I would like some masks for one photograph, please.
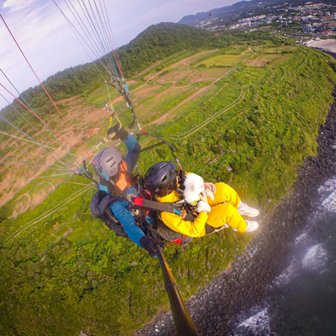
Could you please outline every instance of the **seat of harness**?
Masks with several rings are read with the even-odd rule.
[[[113,215],[109,207],[111,203],[123,198],[120,197],[116,197],[104,191],[98,191],[92,198],[90,204],[90,210],[93,217],[102,219],[106,225],[118,235],[127,237],[122,225]],[[136,209],[153,212],[158,214],[165,211],[173,213],[179,216],[184,216],[184,219],[192,221],[196,217],[186,212],[184,214],[183,204],[182,202],[168,203],[163,203],[146,199],[141,197],[132,197],[129,200],[135,210]],[[162,223],[160,223],[159,216],[156,216],[155,221],[157,221],[157,226],[155,230],[158,236],[164,240],[169,242],[173,242],[176,240],[180,240],[183,242],[186,238],[181,234],[172,230]],[[141,227],[144,223],[138,223]],[[152,230],[155,229],[151,224]],[[138,220],[143,218],[139,216]]]
[[[93,217],[102,219],[108,228],[112,230],[119,236],[128,237],[123,227],[119,221],[114,217],[109,207],[111,203],[121,198],[115,197],[112,195],[103,191],[98,191],[91,199],[90,206],[90,210]]]
[[[100,218],[104,216],[108,207],[111,203],[117,199],[117,198],[108,193],[104,191],[99,191],[91,198],[90,207],[91,214],[93,217]]]

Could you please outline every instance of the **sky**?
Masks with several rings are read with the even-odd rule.
[[[39,77],[42,81],[51,75],[59,71],[72,66],[89,62],[94,60],[83,47],[69,25],[53,2],[53,0],[0,0],[0,13],[29,61]],[[105,2],[111,24],[116,46],[120,46],[126,44],[149,26],[161,22],[177,22],[184,16],[229,5],[237,1],[235,0],[101,0]],[[24,59],[2,20],[0,18],[0,68],[8,77],[20,92],[39,83]],[[65,12],[66,8],[64,1],[71,2],[74,6],[78,6],[80,0],[55,0]],[[15,92],[1,72],[0,73],[0,83],[13,92]],[[4,95],[8,100],[12,101],[12,97],[0,86],[0,94]],[[0,109],[8,103],[0,96]],[[92,5],[95,0],[91,0]]]

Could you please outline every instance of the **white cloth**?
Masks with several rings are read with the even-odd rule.
[[[196,205],[196,210],[198,213],[203,212],[211,212],[211,208],[208,203],[200,200],[200,194],[205,192],[209,197],[213,197],[213,193],[209,190],[205,189],[204,181],[202,177],[196,174],[192,173],[188,173],[185,178],[184,185],[183,197],[187,203]]]
[[[205,190],[204,181],[202,177],[196,174],[192,173],[187,173],[186,176],[184,183],[184,187],[183,196],[186,202],[191,204],[196,202],[200,200],[200,193],[204,192]]]

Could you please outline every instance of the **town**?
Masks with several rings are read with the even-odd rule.
[[[219,15],[213,16],[210,12],[208,17],[199,22],[196,26],[210,31],[237,30],[269,29],[274,30],[280,29],[285,30],[294,36],[304,36],[312,37],[336,35],[336,5],[332,5],[320,2],[318,3],[307,2],[303,5],[297,6],[287,3],[272,6],[263,4],[261,1],[254,10],[250,10],[246,17],[242,17],[234,21],[228,23],[228,20]]]

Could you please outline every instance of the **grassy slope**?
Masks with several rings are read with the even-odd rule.
[[[0,333],[6,335],[78,335],[80,330],[90,331],[96,335],[129,334],[150,319],[167,304],[157,260],[148,257],[146,253],[128,241],[118,238],[98,221],[91,218],[87,207],[94,190],[78,184],[62,184],[41,204],[13,220],[2,220],[0,229],[1,243]],[[213,181],[228,181],[246,197],[262,208],[268,209],[284,196],[294,181],[296,169],[307,155],[313,155],[316,150],[315,138],[320,124],[322,124],[331,101],[331,92],[336,80],[334,73],[326,62],[327,56],[302,47],[278,47],[254,46],[245,54],[241,55],[247,48],[224,50],[201,61],[206,65],[199,67],[199,60],[189,65],[193,71],[217,71],[219,76],[224,65],[233,70],[199,96],[174,111],[166,122],[159,126],[148,126],[154,131],[170,137],[178,147],[178,154],[186,168],[196,172]],[[193,242],[192,246],[182,253],[175,247],[168,247],[167,255],[183,294],[188,297],[226,267],[243,249],[249,238],[226,231]],[[158,108],[157,101],[139,94],[136,98],[139,111]],[[156,160],[167,158],[166,150],[159,150],[149,157],[143,157],[139,165],[142,169]],[[92,102],[103,102],[101,90],[87,98]],[[250,65],[241,61],[245,57],[251,61],[255,60],[263,66]],[[168,110],[166,105],[158,112],[158,116]],[[80,183],[84,181],[77,177],[69,181]],[[234,173],[224,169],[229,165],[234,169]],[[186,81],[189,86],[194,89],[192,81]],[[140,114],[144,121],[150,117]],[[7,208],[14,207],[14,199]],[[122,109],[122,102],[115,109]],[[159,68],[165,68],[164,62]],[[147,85],[156,85],[158,81]],[[222,64],[229,59],[229,64]]]

